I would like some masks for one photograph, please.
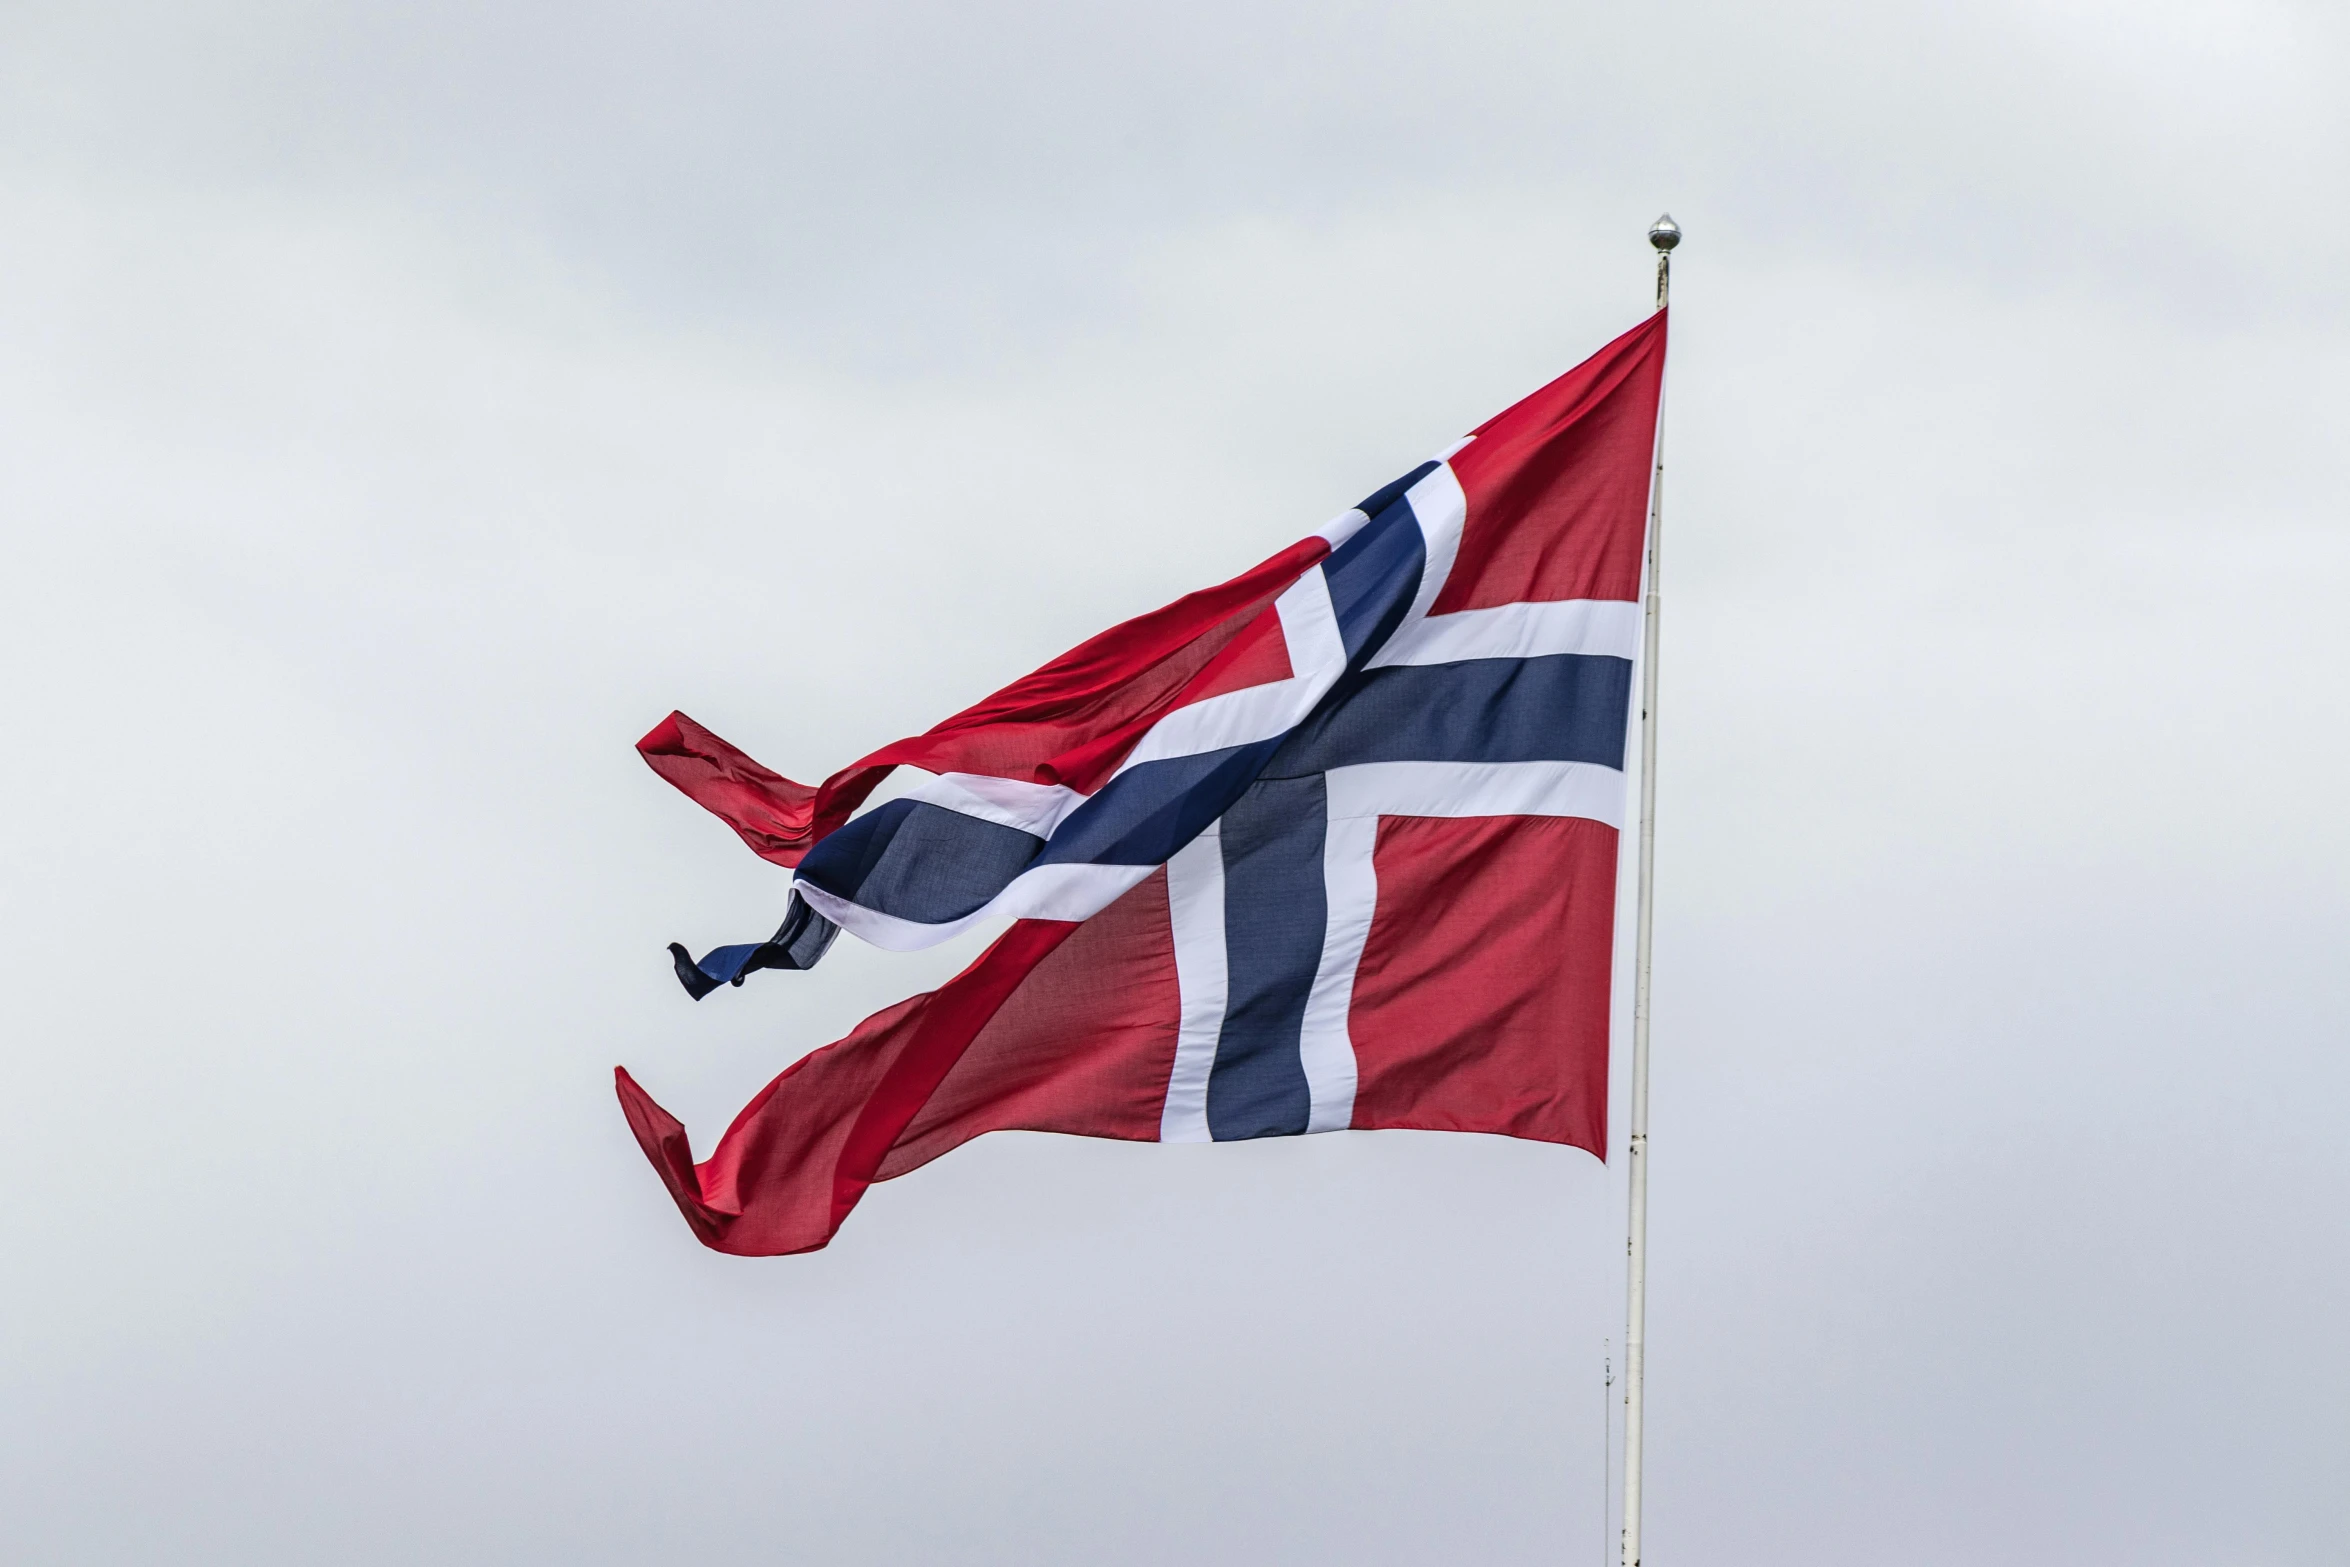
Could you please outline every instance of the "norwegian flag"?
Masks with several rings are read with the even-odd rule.
[[[871,1183],[903,1174],[985,1131],[1023,1129],[1149,1141],[1218,1141],[1364,1127],[1484,1132],[1579,1146],[1603,1157],[1615,883],[1647,503],[1667,332],[1664,312],[1255,570],[1104,633],[926,733],[880,749],[813,788],[779,777],[679,713],[638,743],[651,766],[794,876],[785,922],[769,941],[672,956],[696,998],[761,968],[807,968],[841,929],[895,951],[926,947],[994,914],[1017,920],[948,985],[879,1013],[770,1082],[697,1165],[683,1127],[619,1069],[619,1097],[637,1138],[705,1245],[757,1256],[822,1248]],[[884,777],[916,769],[916,787],[856,815]]]

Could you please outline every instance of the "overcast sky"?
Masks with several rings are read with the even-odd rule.
[[[640,765],[630,742],[674,706],[803,780],[932,722],[1099,628],[1268,556],[1641,318],[1655,213],[1682,221],[1670,391],[1652,1271],[1650,1563],[2327,1565],[2350,1538],[2350,438],[2350,20],[2317,0],[1392,5],[102,4],[0,11],[0,643],[12,736],[0,782],[0,1557],[29,1564],[1605,1563],[1602,1340],[1622,1338],[1622,1170],[1568,1149],[1406,1132],[1169,1149],[1000,1134],[872,1193],[828,1252],[743,1261],[694,1244],[612,1103],[618,1061],[709,1141],[782,1065],[971,956],[862,949],[689,1004],[660,949],[745,939],[775,921],[785,879]]]

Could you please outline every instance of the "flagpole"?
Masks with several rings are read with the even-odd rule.
[[[1638,889],[1631,1101],[1628,1146],[1628,1262],[1625,1391],[1625,1446],[1622,1567],[1641,1567],[1646,1278],[1647,1165],[1657,712],[1661,558],[1663,411],[1660,394],[1649,516],[1641,678],[1641,791],[1638,849]],[[1660,311],[1669,304],[1670,256],[1682,234],[1668,213],[1652,224],[1648,237],[1657,254],[1656,305]]]

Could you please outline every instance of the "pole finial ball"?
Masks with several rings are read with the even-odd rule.
[[[1668,212],[1657,219],[1648,232],[1648,237],[1653,247],[1661,252],[1669,252],[1677,246],[1682,237],[1680,229]]]

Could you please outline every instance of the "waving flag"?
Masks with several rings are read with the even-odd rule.
[[[1026,1129],[1141,1140],[1216,1141],[1354,1128],[1470,1130],[1570,1144],[1603,1155],[1616,862],[1649,481],[1667,327],[1663,312],[1255,570],[1104,633],[925,734],[884,747],[811,789],[773,773],[679,713],[639,742],[654,770],[730,824],[756,853],[795,872],[785,920],[769,940],[672,957],[695,997],[763,968],[808,968],[842,929],[885,949],[920,949],[994,915],[1017,917],[1007,933],[947,986],[881,1012],[770,1083],[698,1165],[682,1128],[620,1070],[617,1088],[632,1128],[699,1238],[722,1252],[772,1254],[821,1248],[867,1189],[989,1130]],[[916,787],[858,815],[877,785],[900,766],[918,771]]]

